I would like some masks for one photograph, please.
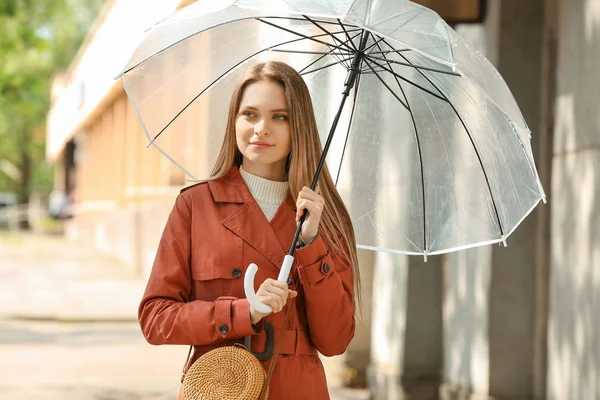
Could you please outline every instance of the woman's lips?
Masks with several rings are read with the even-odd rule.
[[[272,147],[272,145],[261,143],[251,143],[251,145],[259,149],[266,149]]]

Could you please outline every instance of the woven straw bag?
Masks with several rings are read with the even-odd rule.
[[[295,307],[295,297],[288,302],[288,307],[279,336],[275,344],[274,349],[270,356],[271,362],[266,373],[258,358],[242,344],[219,347],[208,352],[198,358],[183,375],[177,400],[268,400],[269,384],[272,377],[284,334],[289,322],[292,312]],[[193,346],[190,347],[189,359]]]
[[[268,386],[265,387],[267,374],[258,359],[241,344],[221,347],[208,352],[196,360],[186,373],[183,379],[180,394],[180,400],[259,400],[264,386],[265,393],[262,399],[266,400],[268,396]]]

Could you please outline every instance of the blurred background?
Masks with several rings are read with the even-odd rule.
[[[173,399],[178,388],[181,368],[189,350],[184,346],[151,346],[144,341],[137,324],[137,310],[166,219],[178,191],[187,184],[181,172],[157,152],[145,147],[145,135],[119,81],[114,80],[150,25],[193,1],[177,0],[0,0],[0,399]],[[497,67],[511,89],[533,133],[532,144],[541,181],[548,196],[548,204],[539,206],[508,239],[508,247],[488,246],[435,257],[423,258],[359,251],[364,303],[355,338],[345,355],[324,360],[333,399],[507,399],[600,400],[600,150],[600,0],[423,0],[418,2],[435,10]],[[181,149],[202,158],[202,148]],[[176,70],[177,65],[165,65],[165,72]],[[201,125],[183,128],[201,132]]]

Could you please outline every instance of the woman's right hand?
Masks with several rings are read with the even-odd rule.
[[[259,289],[256,293],[260,302],[271,307],[273,313],[281,312],[286,303],[288,298],[291,299],[297,296],[297,292],[289,289],[287,283],[278,281],[270,278],[262,283]],[[250,304],[251,323],[254,324],[258,323],[261,319],[268,315],[259,312]]]

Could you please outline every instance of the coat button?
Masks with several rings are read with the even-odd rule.
[[[219,330],[222,335],[226,335],[229,331],[228,325],[224,324],[219,327]]]
[[[291,286],[293,283],[292,279],[290,278],[288,278],[287,283],[288,286]]]
[[[323,271],[325,274],[329,273],[330,269],[330,267],[326,262],[323,266]]]
[[[233,268],[232,274],[233,278],[238,279],[242,276],[242,272],[239,268],[235,268],[234,270]]]

